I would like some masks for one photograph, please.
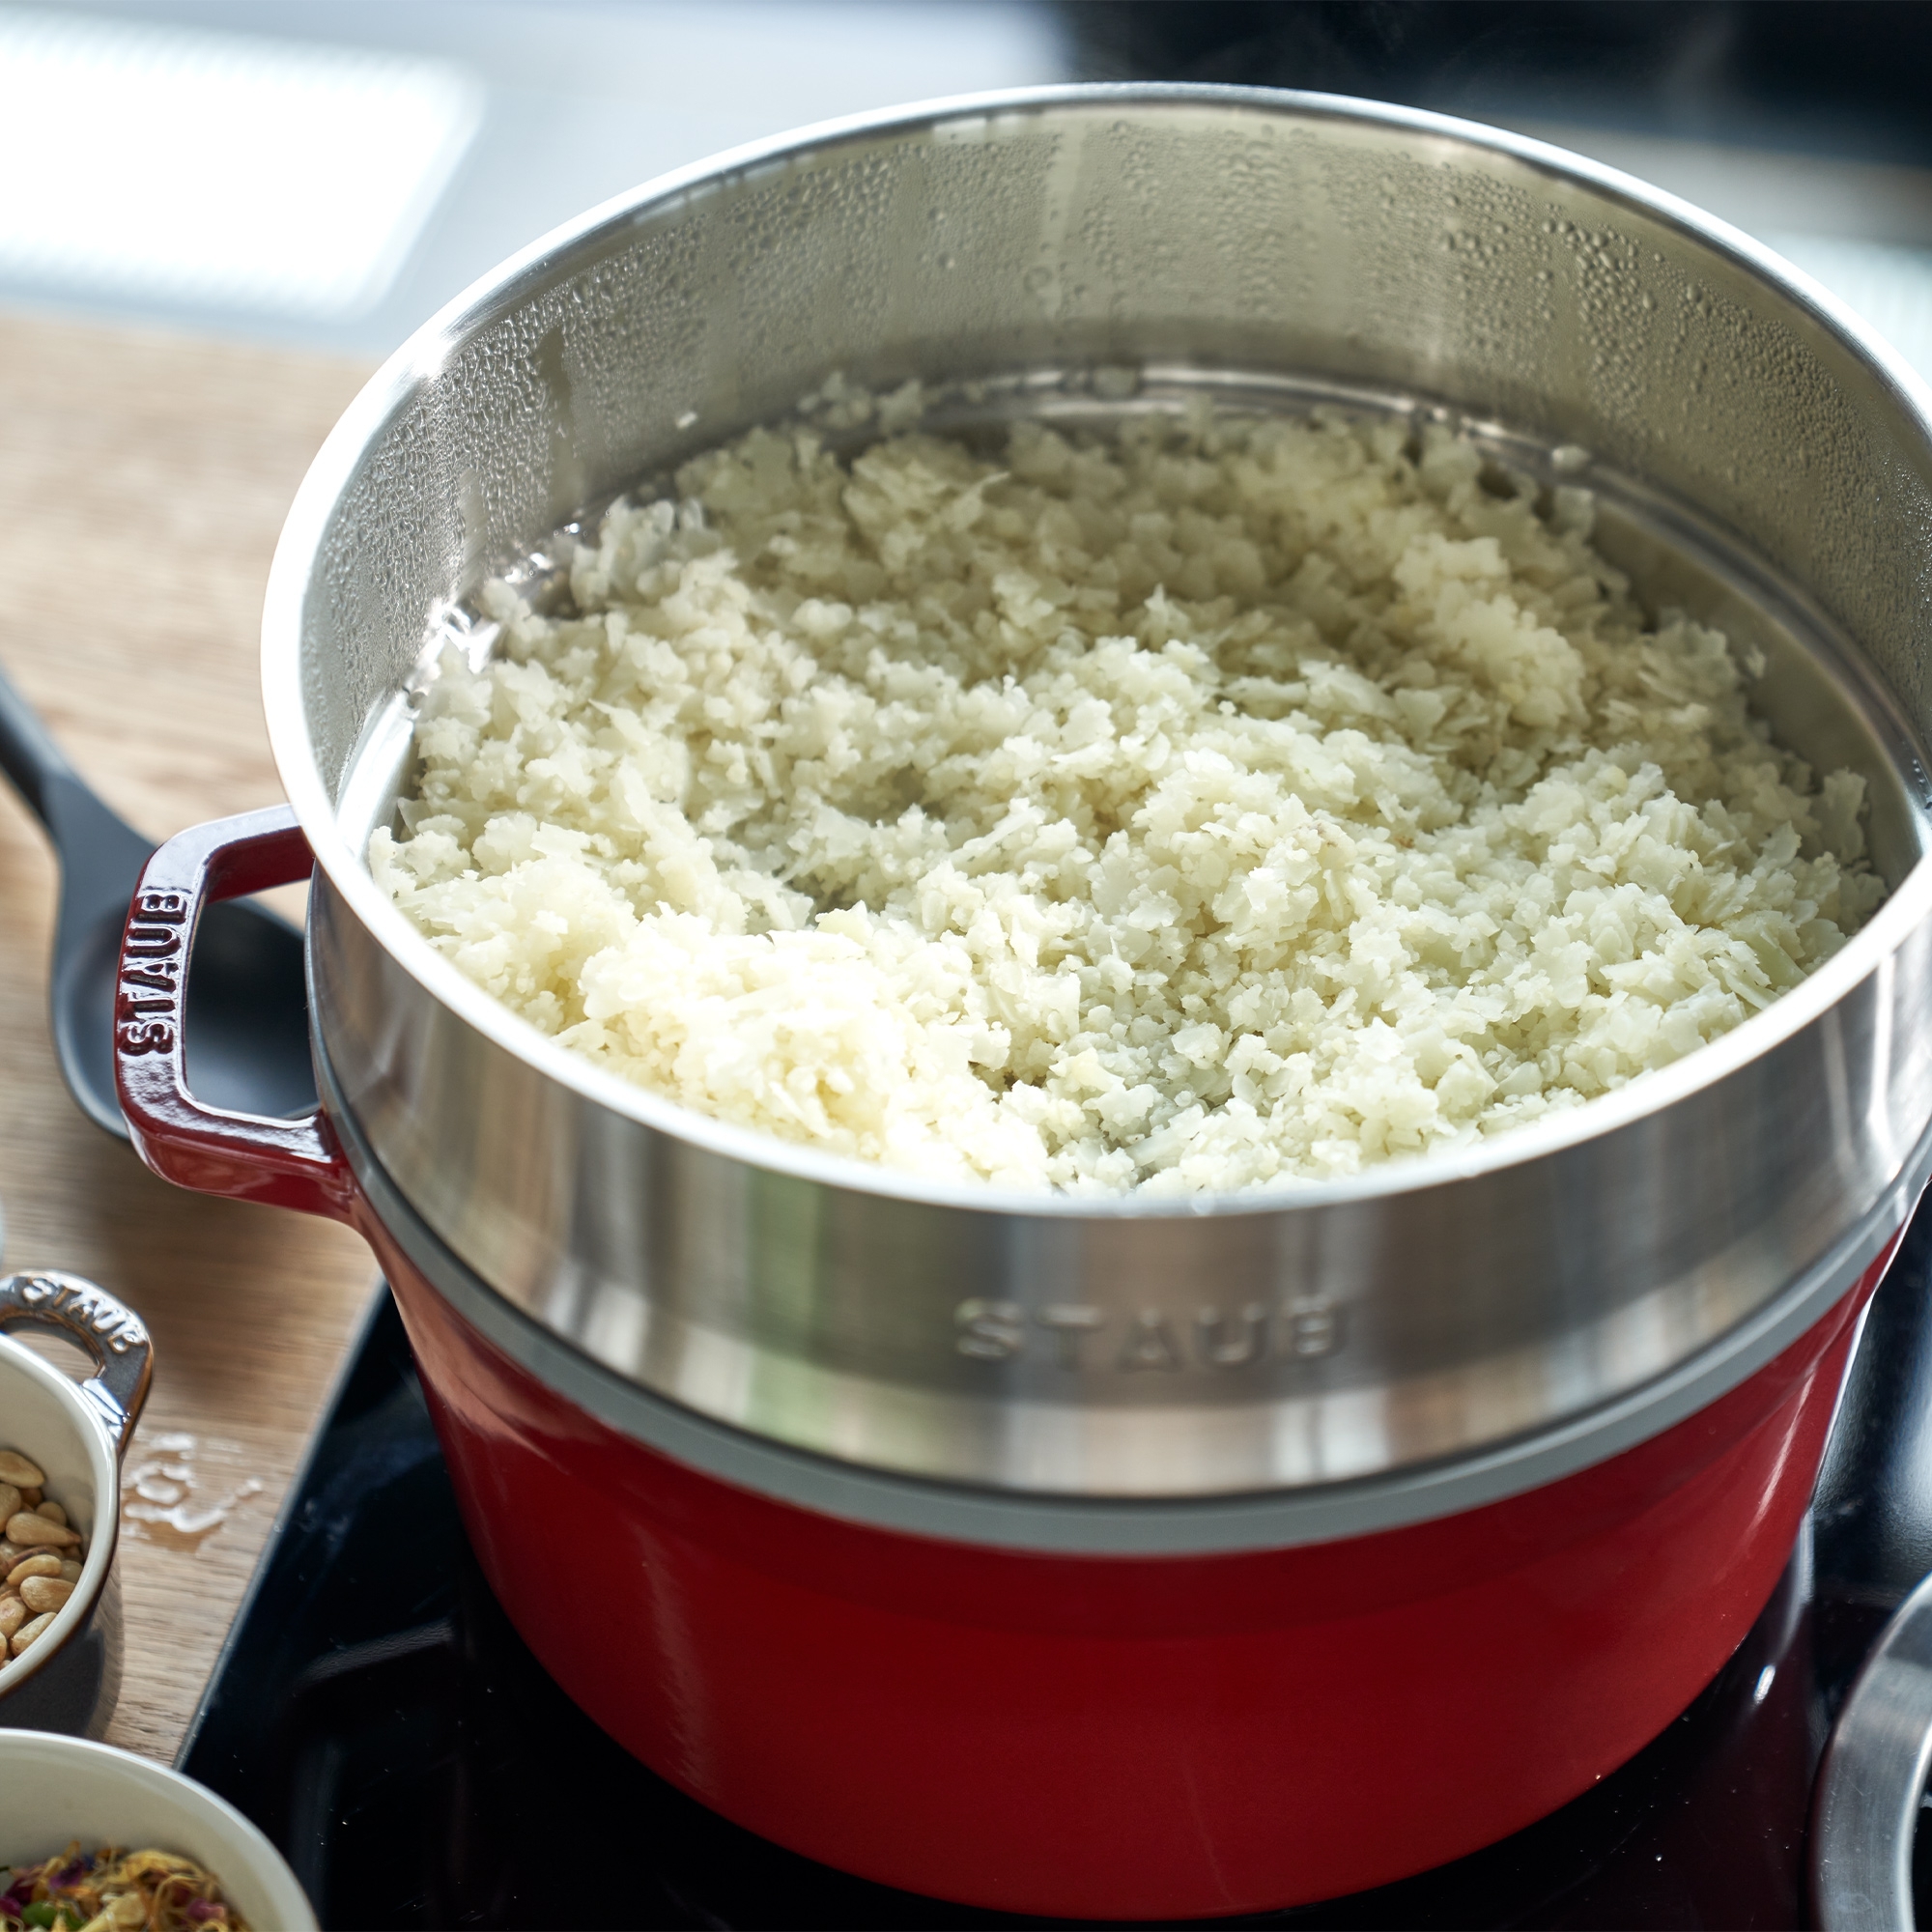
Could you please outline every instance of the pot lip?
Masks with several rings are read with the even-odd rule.
[[[82,1438],[95,1487],[94,1520],[89,1537],[89,1549],[80,1579],[43,1636],[20,1657],[0,1665],[0,1724],[5,1724],[6,1699],[55,1659],[91,1617],[108,1575],[118,1545],[120,1506],[120,1468],[116,1449],[104,1426],[92,1412],[72,1380],[11,1337],[0,1333],[0,1387],[9,1375],[18,1375],[55,1396],[74,1432]]]
[[[1932,388],[1853,311],[1793,265],[1732,226],[1629,175],[1525,135],[1420,109],[1312,92],[1171,83],[1052,86],[954,97],[827,121],[726,151],[652,179],[558,226],[491,270],[429,320],[380,367],[330,432],[300,485],[277,544],[263,611],[262,680],[271,748],[284,788],[329,885],[394,960],[432,997],[496,1046],[608,1112],[746,1166],[830,1187],[954,1210],[1073,1220],[1129,1220],[1244,1216],[1369,1202],[1469,1181],[1606,1138],[1722,1081],[1813,1025],[1909,941],[1932,913],[1932,853],[1918,860],[1861,931],[1811,975],[1717,1040],[1611,1093],[1469,1147],[1395,1158],[1357,1175],[1316,1180],[1290,1178],[1244,1189],[1189,1195],[1091,1195],[932,1179],[711,1119],[609,1072],[550,1039],[445,960],[384,895],[338,829],[334,805],[303,728],[300,645],[307,582],[332,510],[374,437],[440,368],[463,336],[551,278],[573,249],[701,191],[761,175],[824,150],[896,134],[914,138],[1043,113],[1127,105],[1223,108],[1285,118],[1379,126],[1487,152],[1586,185],[1672,226],[1767,283],[1859,360],[1932,447]],[[1916,787],[1921,810],[1932,796],[1932,781],[1921,768]]]

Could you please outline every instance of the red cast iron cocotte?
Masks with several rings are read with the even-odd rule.
[[[913,1890],[1036,1914],[1181,1918],[1282,1905],[1386,1882],[1499,1837],[1577,1794],[1653,1737],[1710,1680],[1765,1602],[1793,1544],[1859,1319],[1928,1167],[1925,647],[1932,617],[1932,447],[1925,389],[1828,297],[1741,236],[1629,180],[1518,137],[1376,104],[1241,90],[1095,87],[977,99],[825,127],[665,178],[545,239],[440,315],[377,375],[320,453],[287,523],[265,610],[265,697],[289,808],[186,833],[157,852],[130,912],[118,1034],[123,1102],[144,1159],[183,1184],[337,1216],[366,1234],[401,1301],[474,1545],[518,1628],[570,1693],[630,1749],[707,1804],[798,1851]],[[925,1182],[698,1118],[560,1049],[457,974],[375,888],[363,854],[410,781],[412,706],[447,640],[489,648],[463,600],[566,520],[757,422],[781,419],[836,370],[877,389],[920,376],[936,428],[1033,413],[1095,426],[1208,394],[1230,410],[1346,408],[1451,420],[1520,470],[1595,493],[1597,541],[1647,599],[1722,626],[1774,729],[1818,767],[1861,770],[1887,903],[1818,973],[1721,1040],[1597,1101],[1466,1150],[1321,1183],[1194,1199],[1053,1197]],[[203,1108],[183,1083],[180,980],[203,906],[311,871],[308,945],[319,1113],[271,1122]],[[570,1592],[538,1591],[525,1558],[532,1520],[579,1552]]]

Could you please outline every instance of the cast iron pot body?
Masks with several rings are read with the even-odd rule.
[[[1925,1174],[1932,1071],[1924,1032],[1929,880],[1918,829],[1892,838],[1894,892],[1858,939],[1761,1017],[1637,1086],[1479,1150],[1289,1191],[1191,1201],[1082,1201],[932,1186],[695,1118],[554,1047],[439,959],[372,886],[362,843],[391,797],[400,700],[453,604],[583,506],[790,407],[837,369],[879,388],[915,375],[1020,377],[1064,397],[1095,367],[1313,378],[1343,397],[1418,399],[1635,477],[1756,558],[1833,634],[1918,828],[1932,465],[1924,389],[1815,289],[1694,211],[1549,149],[1434,117],[1337,99],[1232,90],[1077,89],[977,99],[823,128],[664,179],[552,236],[465,296],[379,372],[319,455],[284,531],[265,613],[265,695],[291,810],[185,833],[157,854],[132,909],[118,1030],[123,1101],[144,1158],[183,1183],[338,1214],[370,1236],[401,1298],[478,1551],[522,1631],[572,1693],[632,1749],[703,1800],[785,1844],[906,1888],[1035,1912],[1174,1917],[1313,1899],[1397,1876],[1500,1835],[1581,1790],[1660,1729],[1718,1667],[1772,1589],[1806,1498],[1859,1309]],[[200,905],[308,871],[311,1000],[322,1114],[273,1124],[198,1108],[181,1079],[178,980]],[[582,1565],[567,1591],[541,1585],[559,1534]]]

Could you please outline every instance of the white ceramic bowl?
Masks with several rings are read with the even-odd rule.
[[[88,1540],[82,1575],[49,1629],[18,1658],[0,1657],[0,1724],[98,1735],[105,1727],[118,1692],[120,1666],[119,1610],[112,1567],[119,1515],[120,1462],[145,1398],[151,1371],[149,1337],[138,1318],[99,1288],[75,1276],[43,1271],[0,1276],[0,1326],[26,1325],[59,1333],[93,1355],[97,1374],[79,1384],[18,1344],[0,1334],[0,1447],[18,1450],[46,1474],[45,1493],[63,1505],[72,1527]]]
[[[86,1740],[39,1731],[0,1730],[0,1864],[35,1863],[61,1851],[74,1838],[88,1851],[108,1843],[127,1850],[156,1848],[192,1859],[215,1875],[230,1902],[254,1932],[318,1932],[318,1921],[293,1873],[269,1839],[235,1807],[182,1775],[130,1753]]]

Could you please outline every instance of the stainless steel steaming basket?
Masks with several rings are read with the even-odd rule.
[[[303,487],[278,552],[265,620],[265,680],[277,762],[320,863],[310,927],[314,1027],[326,1098],[375,1208],[418,1259],[567,1377],[636,1391],[636,1410],[748,1457],[790,1456],[807,1493],[902,1483],[939,1529],[1000,1497],[1046,1542],[1167,1548],[1289,1542],[1399,1521],[1531,1487],[1656,1433],[1731,1386],[1818,1319],[1894,1233],[1926,1171],[1932,1108],[1923,731],[1932,591],[1932,399],[1890,352],[1776,257],[1662,194],[1541,145],[1418,112],[1259,90],[1130,87],[1056,90],[964,100],[808,131],[665,178],[551,236],[469,293],[391,359],[335,431]],[[1649,594],[1711,616],[1768,650],[1763,703],[1801,750],[1867,770],[1889,900],[1845,952],[1739,1032],[1625,1091],[1467,1153],[1394,1164],[1356,1179],[1189,1201],[1048,1199],[923,1183],[696,1118],[554,1046],[441,961],[373,886],[360,855],[396,794],[411,676],[449,606],[580,508],[793,406],[836,369],[862,383],[983,377],[992,407],[1096,412],[1093,371],[1129,368],[1146,406],[1207,384],[1236,399],[1446,411],[1532,468],[1560,447],[1604,497],[1608,535]]]

